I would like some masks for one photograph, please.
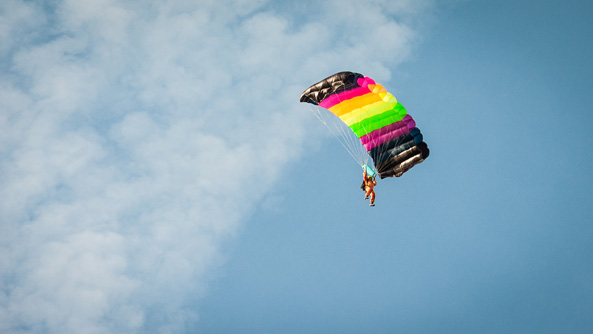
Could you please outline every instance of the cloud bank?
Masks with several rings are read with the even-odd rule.
[[[418,36],[404,18],[417,17],[427,5],[414,1],[355,1],[301,2],[279,6],[265,1],[85,1],[69,0],[40,3],[8,0],[0,4],[0,218],[2,232],[0,236],[0,333],[179,333],[188,331],[199,319],[194,307],[216,268],[223,263],[220,246],[255,209],[287,167],[310,144],[312,116],[297,104],[300,92],[316,80],[340,70],[355,70],[388,81],[391,67],[406,59]]]

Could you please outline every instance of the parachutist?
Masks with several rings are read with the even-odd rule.
[[[367,175],[366,169],[363,173],[363,181],[365,193],[365,200],[370,198],[370,206],[375,206],[374,201],[375,201],[375,197],[374,186],[377,184],[375,178]]]

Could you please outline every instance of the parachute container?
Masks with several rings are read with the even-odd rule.
[[[374,178],[376,174],[372,167],[369,166],[365,164],[362,166],[363,170],[367,173],[367,176],[372,177]]]
[[[392,94],[372,79],[361,74],[352,72],[339,72],[311,86],[301,94],[300,101],[313,104],[327,110],[337,117],[352,131],[373,161],[377,173],[382,179],[388,177],[399,177],[414,166],[424,161],[429,155],[429,150],[414,120]],[[363,168],[373,169],[362,162]]]

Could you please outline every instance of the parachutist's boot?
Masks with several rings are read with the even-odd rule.
[[[373,207],[376,205],[374,203],[370,203],[369,206]]]
[[[369,196],[365,196],[364,200],[365,198],[365,200],[369,199]]]

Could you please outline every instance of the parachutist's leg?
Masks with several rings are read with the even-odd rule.
[[[375,193],[374,190],[372,190],[370,196],[370,205],[373,206],[374,206],[375,197]]]

